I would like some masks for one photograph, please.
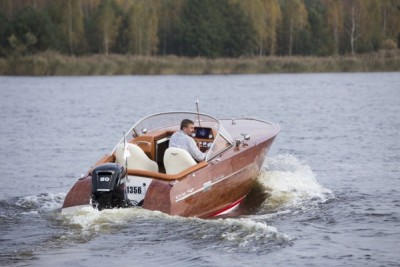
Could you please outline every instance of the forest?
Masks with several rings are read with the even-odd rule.
[[[372,52],[382,49],[393,49],[398,47],[400,36],[400,0],[395,0],[61,0],[0,0],[0,16],[1,56],[6,56],[14,53],[29,54],[47,50],[52,50],[71,55],[106,53],[141,55],[171,55],[195,57],[227,57],[281,55],[312,55],[321,56]]]
[[[227,58],[268,58],[286,56],[312,56],[319,57],[360,55],[382,51],[397,51],[400,43],[400,0],[0,0],[0,69],[12,59],[15,64],[16,59],[45,53],[55,55],[74,58],[101,55],[153,57],[200,58],[210,59]]]

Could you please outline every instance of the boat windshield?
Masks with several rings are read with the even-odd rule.
[[[138,136],[157,130],[166,129],[170,128],[173,129],[177,127],[179,129],[181,121],[184,119],[188,119],[192,120],[195,124],[195,126],[208,127],[212,128],[214,130],[219,131],[220,123],[217,119],[208,115],[189,112],[169,112],[167,113],[161,113],[153,115],[146,117],[139,121],[134,125],[132,130],[136,136]]]
[[[165,113],[159,113],[144,118],[140,120],[126,133],[126,137],[128,140],[133,137],[141,136],[154,131],[161,130],[170,130],[175,131],[180,128],[180,124],[183,119],[189,119],[193,121],[196,127],[204,127],[211,128],[214,135],[214,140],[211,147],[207,153],[206,160],[212,159],[227,148],[233,145],[233,139],[220,123],[218,119],[209,115],[191,112],[169,112]]]

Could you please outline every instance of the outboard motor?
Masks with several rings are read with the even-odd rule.
[[[92,174],[92,201],[93,207],[99,210],[106,209],[110,209],[116,207],[127,207],[127,200],[125,186],[126,179],[125,178],[126,173],[124,167],[116,163],[107,163],[99,166],[93,169]]]

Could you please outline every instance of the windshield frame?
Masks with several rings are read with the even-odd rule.
[[[192,120],[196,126],[212,128],[216,133],[211,146],[209,150],[207,151],[205,160],[208,161],[214,158],[230,147],[234,144],[233,138],[229,134],[217,118],[207,114],[187,111],[172,111],[166,112],[156,113],[145,117],[136,122],[125,134],[125,135],[118,143],[113,150],[114,153],[116,147],[125,140],[130,140],[133,136],[133,138],[144,135],[149,132],[174,127],[179,127],[182,120],[188,118]],[[214,147],[217,140],[220,140],[221,136],[226,142],[226,146],[221,150],[213,152]]]

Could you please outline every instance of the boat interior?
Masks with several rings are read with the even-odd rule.
[[[188,152],[179,148],[169,148],[169,141],[171,136],[177,129],[170,128],[166,129],[161,129],[148,132],[139,136],[135,136],[125,144],[121,142],[117,145],[111,154],[104,157],[95,164],[95,166],[108,162],[115,162],[127,167],[128,175],[137,175],[167,180],[173,180],[181,178],[194,171],[207,166],[207,161],[196,162]],[[210,127],[195,127],[195,133],[193,137],[201,151],[214,154],[223,151],[232,145],[224,138],[217,134],[216,130]],[[129,150],[130,157],[124,157],[125,147]]]

